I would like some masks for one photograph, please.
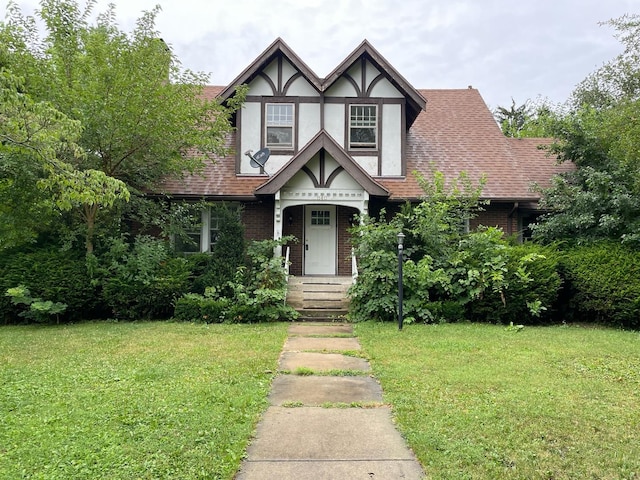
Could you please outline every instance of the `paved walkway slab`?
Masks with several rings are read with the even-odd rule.
[[[336,334],[353,334],[353,326],[346,324],[336,324],[328,323],[326,324],[291,324],[288,330],[289,335],[326,335],[328,336]]]
[[[310,352],[283,352],[280,357],[279,368],[281,370],[295,371],[296,369],[305,367],[317,372],[321,372],[331,370],[353,370],[370,371],[370,365],[365,359],[361,358],[348,356],[334,353],[330,354]]]
[[[419,480],[424,478],[423,470],[393,423],[390,409],[382,404],[382,389],[374,378],[367,376],[304,376],[279,374],[274,380],[269,398],[270,406],[259,423],[236,480],[338,480],[353,480],[392,479]],[[370,366],[367,360],[338,353],[325,353],[321,351],[344,351],[361,350],[357,337],[330,337],[336,334],[352,333],[352,326],[343,324],[292,324],[289,330],[289,337],[280,356],[279,369],[293,371],[302,367],[318,372],[334,370],[354,370],[369,372]],[[380,403],[373,408],[322,408],[318,406],[329,403],[351,403],[356,402]],[[287,402],[300,402],[305,406],[288,408],[281,406]]]
[[[415,460],[414,456],[407,448],[402,437],[393,425],[389,408],[383,407],[367,409],[355,408],[332,408],[310,407],[289,408],[273,406],[268,408],[256,432],[256,436],[248,448],[248,457],[254,461],[327,460],[337,461],[350,460],[362,461],[383,460]]]
[[[280,406],[287,402],[301,402],[306,406],[319,406],[326,403],[383,402],[382,390],[378,382],[370,377],[349,377],[315,376],[280,375],[274,380],[269,398],[271,405]]]
[[[318,350],[341,351],[347,351],[360,350],[361,348],[357,338],[334,338],[328,337],[324,338],[308,337],[289,337],[285,343],[283,350],[286,351],[301,351]]]
[[[253,461],[249,460],[244,463],[243,468],[235,480],[376,480],[416,480],[424,478],[421,468],[415,460],[384,460],[346,461],[289,461],[283,462]]]

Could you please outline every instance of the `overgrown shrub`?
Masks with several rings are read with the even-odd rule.
[[[502,294],[494,291],[488,291],[480,298],[466,305],[467,318],[472,320],[485,321],[496,323],[533,324],[556,322],[561,322],[559,299],[559,295],[562,290],[562,280],[559,273],[559,253],[554,245],[542,246],[532,243],[527,243],[522,245],[508,246],[505,251],[506,259],[506,276],[505,280],[508,287],[503,290]],[[526,270],[518,277],[519,269],[523,262]],[[531,308],[535,306],[538,301],[540,309],[534,313]]]
[[[482,228],[467,234],[462,226],[482,207],[479,198],[482,183],[474,188],[464,174],[448,188],[442,174],[435,174],[430,184],[425,178],[418,179],[428,194],[418,206],[407,205],[389,223],[384,220],[384,211],[378,220],[367,218],[351,230],[353,242],[358,260],[359,272],[356,284],[350,288],[350,317],[356,321],[372,319],[393,320],[398,316],[398,269],[396,237],[400,231],[406,234],[403,256],[403,283],[404,287],[403,310],[405,322],[435,322],[459,320],[463,317],[478,320],[500,322],[516,321],[523,322],[538,317],[550,307],[557,295],[559,280],[554,263],[543,264],[543,255],[536,251],[513,247],[504,239],[503,232],[496,228]],[[531,274],[537,269],[543,283],[532,289],[536,280]]]
[[[202,294],[207,287],[221,287],[233,280],[237,269],[245,263],[245,253],[246,247],[244,237],[244,228],[241,221],[239,209],[233,208],[225,204],[211,206],[211,218],[217,220],[219,227],[215,241],[212,245],[211,253],[190,255],[188,259],[193,273],[191,291]]]
[[[292,240],[288,237],[280,240],[267,240],[251,243],[247,250],[250,265],[238,267],[233,280],[227,282],[223,285],[206,287],[205,294],[189,293],[181,297],[175,304],[174,318],[183,321],[211,322],[222,321],[233,323],[251,323],[294,320],[297,316],[297,312],[285,303],[287,285],[282,256],[274,256],[274,247]]]
[[[96,288],[92,283],[88,272],[84,253],[72,250],[64,251],[52,247],[30,251],[5,251],[0,257],[0,292],[4,292],[19,285],[26,285],[32,296],[56,303],[65,303],[68,309],[59,314],[59,321],[65,321],[94,318],[99,314],[100,300]],[[15,323],[22,320],[17,319],[22,308],[11,303],[10,298],[2,294],[0,298],[0,317],[4,323]]]
[[[188,291],[190,272],[187,260],[180,257],[173,257],[165,242],[151,237],[138,236],[131,245],[122,238],[112,240],[109,250],[100,257],[94,259],[93,269],[95,280],[101,284],[103,301],[110,307],[112,317],[132,320],[136,319],[167,318],[171,316],[175,300]]]
[[[592,321],[615,326],[634,328],[640,328],[640,252],[615,242],[604,242],[590,245],[575,247],[563,252],[561,263],[561,273],[564,277],[570,297],[569,302],[571,310],[569,320],[578,321]]]
[[[32,297],[28,288],[22,285],[8,289],[5,295],[11,298],[11,302],[15,305],[24,305],[23,311],[19,313],[19,316],[38,322],[48,322],[55,316],[57,323],[59,323],[59,315],[66,310],[67,305],[60,302],[53,302],[50,300],[44,300],[40,298]]]
[[[173,318],[180,321],[211,323],[220,323],[224,321],[231,303],[230,299],[222,298],[210,298],[200,294],[194,293],[187,293],[177,300],[175,307]]]

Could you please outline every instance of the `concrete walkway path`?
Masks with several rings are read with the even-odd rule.
[[[423,470],[392,423],[391,410],[382,403],[382,390],[376,380],[366,373],[371,368],[365,359],[339,352],[358,352],[361,348],[350,324],[292,324],[280,360],[279,369],[281,373],[274,379],[269,399],[271,404],[259,424],[236,480],[286,480],[361,479],[366,480],[399,479],[416,480],[424,478]],[[347,372],[360,375],[338,375]],[[315,373],[312,375],[302,375],[297,373]]]

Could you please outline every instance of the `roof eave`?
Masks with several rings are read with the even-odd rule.
[[[419,112],[425,108],[427,101],[376,49],[375,49],[366,39],[321,82],[323,90],[330,88],[336,80],[354,64],[361,56],[366,54],[381,71],[386,73],[391,83],[403,93],[409,102],[411,107],[416,110],[415,118]]]

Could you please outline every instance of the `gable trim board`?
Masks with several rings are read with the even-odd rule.
[[[228,137],[228,146],[234,146],[235,151],[206,165],[203,175],[188,175],[180,180],[167,180],[160,190],[175,198],[204,198],[210,200],[234,200],[248,205],[245,220],[248,238],[277,238],[290,233],[305,235],[299,228],[305,218],[304,206],[336,206],[335,218],[338,223],[336,255],[340,257],[348,251],[347,231],[354,213],[376,213],[388,205],[391,211],[404,201],[417,202],[423,195],[414,171],[426,176],[433,170],[442,171],[450,182],[464,170],[474,182],[486,174],[487,182],[482,195],[492,203],[476,222],[491,226],[502,226],[507,233],[515,233],[536,208],[539,196],[530,185],[547,186],[554,174],[570,169],[571,165],[559,165],[538,146],[550,143],[548,139],[511,139],[504,136],[478,91],[472,88],[416,90],[365,40],[324,79],[317,76],[279,37],[226,87],[206,87],[203,96],[224,101],[234,93],[237,85],[248,83],[249,90],[244,107],[235,116],[236,130]],[[244,152],[266,147],[266,105],[272,103],[293,104],[292,147],[273,150],[264,170],[251,168]],[[350,148],[350,129],[356,128],[350,119],[350,105],[375,105],[376,148]],[[349,268],[343,258],[336,258],[337,272],[342,275]],[[371,133],[360,127],[354,134],[359,142]],[[304,266],[297,264],[291,270],[304,275]]]

